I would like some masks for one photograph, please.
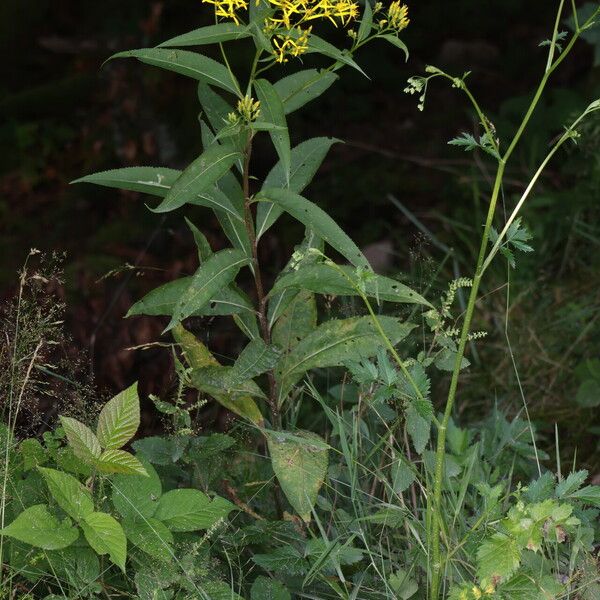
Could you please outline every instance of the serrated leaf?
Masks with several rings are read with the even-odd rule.
[[[263,183],[263,189],[288,187],[292,192],[299,193],[310,183],[332,145],[338,141],[333,138],[319,137],[304,141],[292,149],[290,158],[291,162],[288,182],[282,163],[278,162],[268,174]],[[256,235],[258,240],[268,230],[284,211],[275,203],[261,203],[257,206],[257,218]]]
[[[430,422],[421,416],[413,405],[411,403],[406,410],[406,421],[407,431],[411,438],[416,451],[418,454],[422,454],[430,438]]]
[[[391,466],[392,487],[395,493],[399,494],[407,490],[416,479],[416,475],[413,469],[410,469],[406,463],[404,458],[398,460]]]
[[[210,498],[198,490],[192,489],[175,489],[164,494],[159,500],[154,517],[162,522],[172,531],[179,532],[194,531],[202,529],[208,529],[217,523],[220,519],[225,519],[235,506],[226,500],[217,496],[211,500]]]
[[[113,517],[106,513],[100,512],[94,512],[86,516],[86,517],[80,524],[83,530],[86,540],[98,555],[108,555],[111,561],[120,568],[125,573],[125,564],[127,553],[127,540],[124,532],[121,526]]]
[[[251,600],[291,600],[291,595],[285,586],[278,580],[262,576],[258,576],[255,580],[251,588]]]
[[[71,475],[50,468],[38,467],[38,470],[42,476],[52,496],[60,507],[72,518],[76,521],[79,521],[94,511],[94,506],[91,494],[76,478]]]
[[[162,484],[155,469],[143,456],[140,460],[148,476],[140,475],[117,475],[112,478],[112,503],[121,516],[130,520],[148,519],[154,516],[158,502],[162,494]]]
[[[221,42],[241,39],[249,37],[251,34],[248,27],[238,25],[233,22],[224,22],[213,25],[202,27],[170,39],[158,45],[158,47],[182,47],[208,45]]]
[[[259,79],[254,81],[254,88],[260,103],[261,119],[282,128],[270,132],[271,139],[281,162],[286,181],[289,181],[291,164],[291,152],[289,134],[282,101],[273,85],[268,81],[264,79]]]
[[[304,557],[291,545],[277,547],[268,554],[254,554],[251,559],[258,565],[268,571],[291,576],[305,574],[308,570],[308,563]]]
[[[95,434],[88,427],[77,420],[69,417],[60,416],[60,421],[66,435],[69,445],[77,457],[89,464],[94,464],[96,459],[101,455],[101,446]]]
[[[354,265],[372,271],[371,267],[364,255],[356,245],[328,214],[319,207],[305,198],[287,189],[279,189],[270,188],[261,191],[256,200],[263,202],[274,202],[281,208],[314,232],[320,238],[332,247]]]
[[[584,483],[588,476],[588,470],[581,470],[579,471],[570,473],[567,477],[560,482],[556,487],[555,493],[557,498],[562,498],[570,495],[577,491]]]
[[[167,168],[139,166],[141,167],[130,167],[99,172],[80,178],[71,182],[72,184],[81,183],[89,183],[105,187],[121,189],[131,191],[140,192],[152,195],[162,197],[166,196],[173,184],[181,174],[181,171]]]
[[[210,146],[184,170],[174,183],[159,206],[153,210],[159,213],[168,212],[176,209],[198,197],[202,194],[206,195],[205,201],[212,201],[213,205],[221,208],[230,206],[225,196],[217,199],[211,197],[211,188],[232,166],[241,156],[240,152],[230,145],[225,144]],[[232,212],[236,213],[232,208]]]
[[[338,75],[328,70],[306,69],[287,76],[277,81],[274,86],[283,103],[285,115],[293,112],[318,97],[323,93],[338,79]]]
[[[410,574],[401,569],[392,574],[387,581],[395,594],[398,600],[408,600],[414,596],[419,589],[417,582],[408,575]]]
[[[114,397],[105,405],[100,413],[97,430],[97,437],[103,449],[118,449],[125,445],[135,434],[140,424],[140,409],[136,382],[131,386]]]
[[[77,540],[79,533],[71,524],[68,518],[61,522],[49,512],[47,505],[35,505],[26,509],[17,516],[15,520],[6,527],[0,530],[0,534],[10,537],[30,545],[47,550],[58,550],[67,547]]]
[[[518,545],[515,539],[501,533],[497,533],[482,543],[477,552],[477,574],[479,579],[487,582],[494,581],[496,582],[510,577],[519,567],[521,558],[521,549]]]
[[[579,500],[585,504],[588,504],[600,508],[600,485],[591,485],[583,488],[571,494],[570,498]]]
[[[136,474],[146,476],[147,474],[146,470],[137,458],[128,452],[117,449],[108,449],[102,453],[97,462],[97,467],[99,471],[105,473],[124,474],[131,475]]]
[[[416,303],[431,306],[427,300],[405,285],[391,278],[369,273],[362,280],[357,273],[355,268],[345,265],[332,266],[326,263],[319,263],[301,267],[278,278],[269,294],[274,294],[288,287],[303,289],[317,293],[329,295],[355,296],[359,294],[353,283],[360,288],[366,295],[385,301],[401,303]]]
[[[153,557],[165,561],[170,561],[174,555],[172,545],[174,541],[172,533],[161,521],[153,518],[146,518],[137,520],[127,519],[122,520],[122,526],[128,540],[143,551]]]
[[[316,502],[319,490],[323,484],[328,465],[328,452],[322,439],[314,433],[302,431],[294,432],[293,437],[280,434],[273,432],[268,434],[267,439],[273,469],[283,491],[291,505],[305,522],[310,522],[312,509]]]
[[[142,62],[181,74],[194,79],[203,81],[237,95],[239,91],[239,86],[232,75],[224,65],[210,58],[190,51],[162,48],[149,48],[143,49],[124,51],[111,56],[109,60],[117,58],[135,58]]]
[[[242,266],[248,264],[249,260],[239,249],[226,249],[214,254],[201,265],[193,276],[188,288],[177,302],[170,322],[166,330],[172,329],[175,325],[193,314],[211,301],[214,296],[223,288],[229,285],[237,275]]]

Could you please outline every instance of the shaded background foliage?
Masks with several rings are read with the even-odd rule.
[[[0,6],[0,45],[4,58],[0,83],[0,298],[10,298],[17,285],[16,273],[31,247],[67,252],[64,282],[59,291],[67,306],[68,354],[88,353],[89,369],[100,389],[115,392],[140,377],[143,392],[164,393],[172,383],[169,352],[157,348],[134,352],[127,348],[157,341],[164,324],[154,318],[122,319],[131,303],[160,283],[196,269],[195,248],[180,211],[161,216],[149,212],[140,195],[68,184],[80,175],[104,169],[147,164],[180,167],[201,149],[194,81],[128,61],[101,64],[112,52],[153,45],[176,34],[210,22],[213,12],[197,0],[83,2],[79,0],[4,0]],[[461,95],[440,85],[431,90],[424,113],[417,112],[414,99],[402,93],[407,77],[431,63],[458,74],[471,70],[470,82],[500,132],[510,132],[544,66],[544,53],[538,46],[552,28],[556,4],[543,0],[410,2],[412,24],[404,34],[412,55],[407,65],[399,52],[384,44],[367,47],[358,59],[372,81],[346,71],[330,92],[290,119],[292,142],[316,135],[330,135],[346,141],[334,147],[307,195],[331,213],[368,253],[379,270],[404,270],[422,291],[433,281],[429,297],[436,298],[450,277],[470,273],[490,176],[486,157],[467,155],[445,143],[461,131],[478,131]],[[575,400],[580,385],[591,377],[586,361],[599,357],[600,278],[596,256],[600,238],[598,215],[600,123],[594,121],[579,150],[550,165],[524,217],[534,235],[535,254],[520,259],[518,270],[510,274],[512,348],[533,417],[546,427],[551,445],[554,420],[568,437],[564,460],[578,453],[594,467],[598,420],[592,408]],[[507,207],[538,164],[548,144],[572,113],[600,94],[599,45],[582,43],[560,70],[511,167],[505,197]],[[504,331],[507,271],[500,263],[489,283],[479,325],[490,333],[473,358],[477,367],[467,374],[460,405],[476,419],[497,403],[516,412],[523,408]],[[264,238],[261,251],[274,272],[284,264],[301,231],[289,220],[284,227]],[[229,357],[241,341],[236,331],[204,320],[196,326],[218,354]],[[216,225],[201,208],[186,207],[186,215],[203,228],[216,249],[225,245]],[[263,176],[274,162],[273,151],[265,144],[255,151],[254,172]],[[243,41],[233,59],[234,68],[248,59]],[[151,410],[144,415],[147,432],[158,425]],[[391,194],[406,208],[403,212],[390,199]],[[452,257],[444,245],[454,245]]]

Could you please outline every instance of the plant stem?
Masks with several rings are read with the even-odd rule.
[[[267,346],[271,341],[270,331],[267,318],[267,298],[264,291],[260,266],[258,258],[258,241],[256,237],[254,226],[254,219],[251,207],[250,182],[250,163],[252,152],[253,133],[249,132],[244,153],[243,175],[244,213],[244,219],[247,233],[251,244],[254,268],[254,277],[258,306],[258,316],[262,337]],[[269,388],[268,403],[271,412],[272,424],[275,429],[281,429],[281,418],[276,399],[276,382],[273,374],[270,370],[268,374]]]

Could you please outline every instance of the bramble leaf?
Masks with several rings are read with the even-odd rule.
[[[140,409],[136,382],[131,386],[114,397],[104,406],[100,414],[97,430],[97,437],[103,449],[118,449],[125,445],[135,434],[140,424]]]

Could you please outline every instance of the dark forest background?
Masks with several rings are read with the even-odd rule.
[[[8,301],[18,289],[18,272],[32,247],[40,250],[50,261],[52,253],[65,253],[62,282],[47,289],[65,303],[66,340],[61,351],[77,360],[101,394],[112,394],[139,378],[144,392],[164,393],[172,383],[171,357],[166,349],[128,350],[160,339],[164,323],[155,318],[122,319],[130,305],[153,287],[196,268],[196,250],[181,211],[160,216],[145,209],[146,197],[88,186],[70,186],[68,182],[90,172],[130,165],[160,165],[179,168],[200,152],[199,106],[193,81],[131,61],[102,62],[118,50],[156,45],[167,38],[211,22],[212,10],[198,0],[4,0],[0,5],[0,158],[0,300]],[[334,147],[306,195],[333,215],[367,252],[380,271],[408,273],[410,282],[436,299],[453,276],[470,274],[491,174],[489,159],[446,145],[460,131],[478,132],[478,124],[459,92],[434,82],[424,112],[417,111],[415,98],[402,93],[408,77],[433,64],[458,75],[470,70],[470,86],[502,135],[509,135],[545,67],[545,50],[538,45],[551,33],[557,3],[546,0],[428,1],[409,2],[411,23],[403,35],[411,53],[408,63],[391,45],[370,45],[357,58],[370,80],[348,70],[328,93],[289,120],[293,144],[315,135],[330,135],[346,141]],[[589,123],[577,150],[571,149],[550,165],[525,213],[536,252],[521,259],[510,277],[512,348],[530,410],[551,443],[556,420],[567,437],[566,461],[578,450],[580,459],[599,469],[597,405],[600,401],[600,274],[597,257],[600,244],[600,122]],[[526,184],[562,124],[600,94],[600,32],[589,32],[558,72],[511,165],[504,197],[507,208]],[[507,270],[501,263],[488,281],[480,311],[480,327],[491,334],[481,345],[460,404],[478,418],[496,403],[515,413],[523,408],[504,334]],[[289,220],[262,241],[262,254],[274,273],[284,264],[302,232]],[[196,324],[220,356],[232,356],[243,341],[235,330],[209,321]],[[184,214],[204,230],[215,247],[224,247],[216,225],[201,208],[189,207]],[[267,144],[255,152],[254,172],[261,177],[276,160]],[[246,64],[248,50],[241,42],[233,59],[233,66]],[[150,409],[143,424],[148,432],[159,425]]]

